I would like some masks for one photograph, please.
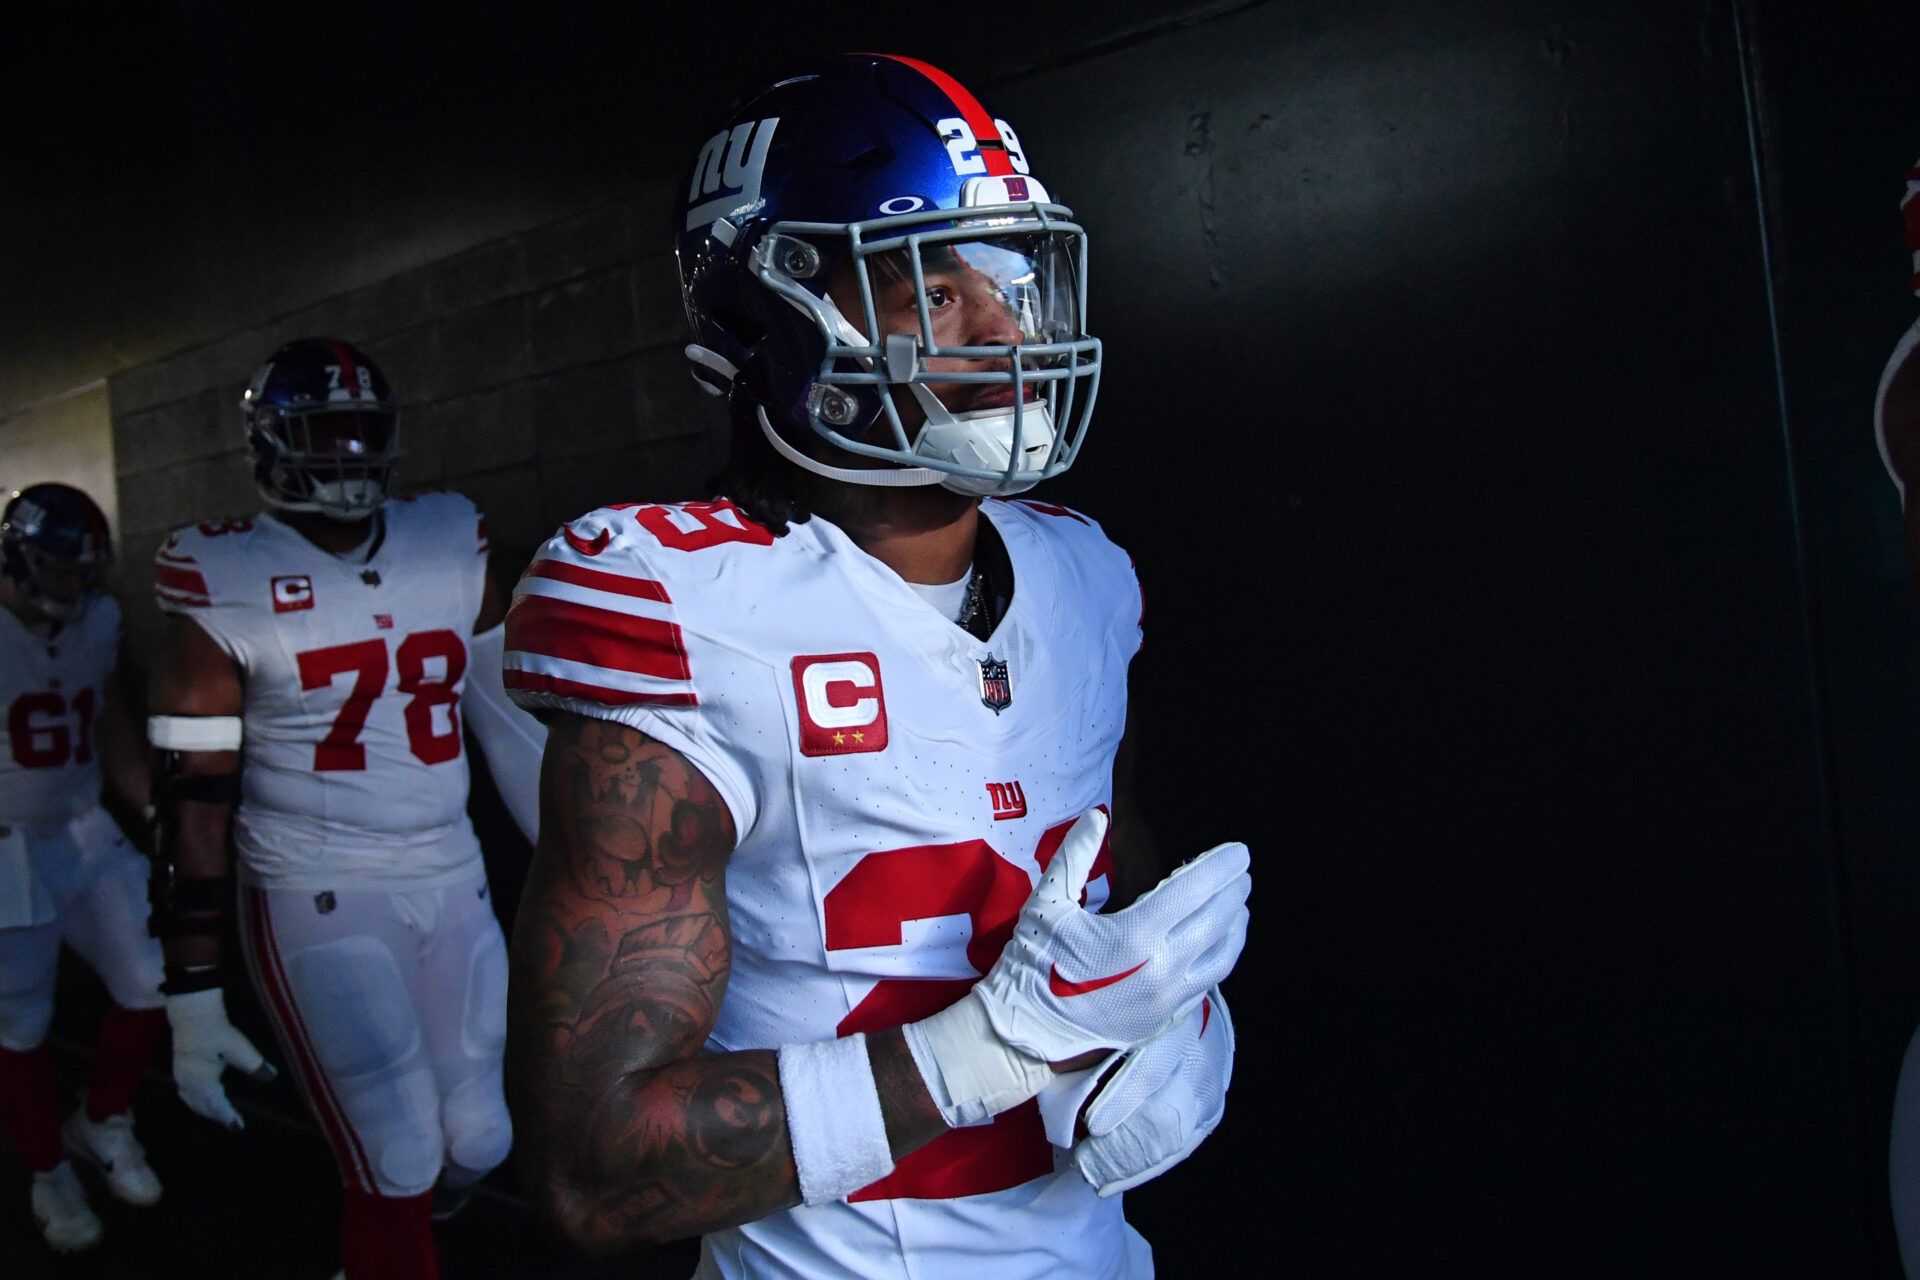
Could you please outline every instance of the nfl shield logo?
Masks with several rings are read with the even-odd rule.
[[[978,662],[982,704],[998,715],[1011,704],[1011,687],[1007,662],[995,659],[991,653]]]

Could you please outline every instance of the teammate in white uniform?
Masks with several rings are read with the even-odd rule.
[[[1128,558],[1079,512],[1009,496],[1067,468],[1082,442],[1100,353],[1084,330],[1084,235],[1030,171],[1014,131],[939,70],[908,59],[853,54],[763,92],[713,136],[696,162],[676,231],[697,378],[732,399],[735,459],[720,502],[604,507],[563,527],[524,575],[508,618],[506,682],[515,699],[550,716],[539,847],[516,925],[509,1048],[523,1159],[535,1193],[563,1230],[593,1247],[702,1234],[700,1276],[1148,1277],[1152,1251],[1124,1221],[1117,1193],[1178,1161],[1218,1122],[1231,1061],[1231,1031],[1216,988],[1244,943],[1247,851],[1220,845],[1162,881],[1115,780],[1143,605]]]
[[[70,486],[45,482],[13,495],[0,525],[0,699],[6,750],[0,753],[0,1120],[33,1179],[32,1204],[46,1240],[57,1250],[83,1249],[100,1239],[101,1226],[61,1151],[62,1145],[101,1168],[116,1196],[141,1206],[158,1202],[162,1189],[133,1133],[131,1101],[163,1030],[160,946],[146,929],[146,863],[101,806],[103,774],[136,813],[147,805],[147,769],[139,735],[120,687],[121,611],[99,582],[111,552],[106,518],[89,497]],[[97,1036],[89,1092],[62,1130],[46,1038],[54,1008],[56,965],[64,941],[99,974],[113,1000]]]
[[[429,1215],[434,1188],[453,1199],[506,1157],[512,1133],[501,1090],[506,959],[467,809],[468,775],[461,721],[498,681],[501,606],[486,574],[487,538],[479,512],[457,493],[388,499],[398,415],[381,373],[362,353],[336,340],[304,340],[284,346],[254,377],[245,401],[256,473],[272,509],[250,518],[181,527],[156,554],[156,598],[170,616],[154,681],[152,741],[171,762],[175,937],[169,940],[168,1001],[187,1075],[212,1082],[197,1098],[204,1112],[238,1123],[217,1082],[221,1060],[253,1061],[250,1047],[228,1056],[215,941],[190,931],[218,918],[229,814],[240,883],[240,931],[257,990],[339,1162],[346,1188],[342,1252],[348,1278],[437,1275]],[[504,793],[537,767],[538,725],[519,743],[486,742]]]

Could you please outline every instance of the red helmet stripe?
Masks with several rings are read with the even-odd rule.
[[[350,348],[344,343],[327,338],[326,344],[333,352],[341,367],[341,385],[349,391],[349,399],[360,399],[361,389],[358,377],[358,367],[354,359]]]
[[[930,80],[952,103],[980,143],[992,142],[998,145],[980,147],[980,153],[986,164],[988,174],[999,177],[1012,175],[1014,170],[997,126],[977,98],[949,74],[925,62],[903,56],[879,55],[912,68]]]
[[[1907,241],[1913,257],[1913,289],[1920,295],[1920,162],[1907,175],[1905,194],[1901,202],[1905,223]]]

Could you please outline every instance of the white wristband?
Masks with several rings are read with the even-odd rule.
[[[894,1166],[864,1033],[828,1042],[787,1045],[778,1050],[778,1070],[786,1108],[788,1130],[804,1204],[812,1206],[839,1201],[891,1172]]]
[[[975,1126],[1035,1096],[1054,1074],[1048,1063],[1006,1045],[995,1032],[980,1001],[971,992],[946,1010],[902,1027],[906,1040],[931,1095],[951,1127]]]
[[[147,728],[148,740],[153,747],[165,750],[186,751],[218,751],[239,749],[242,743],[243,721],[239,716],[192,716],[154,715],[148,717]]]

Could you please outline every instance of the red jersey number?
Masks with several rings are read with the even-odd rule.
[[[689,552],[729,543],[771,546],[774,540],[772,532],[748,519],[732,502],[722,500],[711,502],[691,502],[672,507],[655,505],[638,507],[635,512],[635,520],[666,548]]]
[[[27,693],[17,697],[8,710],[8,732],[13,760],[24,768],[56,768],[70,763],[87,764],[94,758],[91,745],[96,695],[92,688],[77,691],[70,703],[60,692],[50,690]],[[74,722],[69,727],[69,711]]]
[[[900,945],[904,922],[965,915],[972,929],[967,948],[968,962],[983,975],[998,958],[1031,891],[1029,876],[979,839],[945,845],[921,846],[866,855],[826,896],[824,907],[827,950],[847,950]],[[1053,1172],[1054,1160],[1036,1102],[1030,1101],[995,1117],[991,1124],[951,1130],[901,1159],[892,1173],[849,1196],[850,1201],[902,1198],[937,1199],[975,1195],[1006,1189]],[[886,1029],[924,1018],[960,1000],[979,979],[882,979],[836,1027],[839,1036]],[[1073,823],[1070,819],[1051,828],[1040,837],[1034,860],[1044,869]],[[1105,873],[1111,849],[1103,844],[1090,879]]]
[[[302,652],[296,655],[303,692],[330,686],[338,677],[351,673],[355,681],[326,735],[315,745],[314,766],[315,771],[357,771],[366,769],[366,748],[359,738],[376,699],[383,695],[391,666],[398,666],[397,692],[409,695],[403,713],[411,753],[425,765],[441,764],[459,757],[462,746],[456,687],[466,667],[466,647],[453,631],[441,629],[411,634],[401,641],[392,663],[385,640],[374,639]],[[443,705],[447,710],[444,729],[436,730],[433,711]],[[436,657],[445,663],[439,672],[429,672],[428,662]]]

